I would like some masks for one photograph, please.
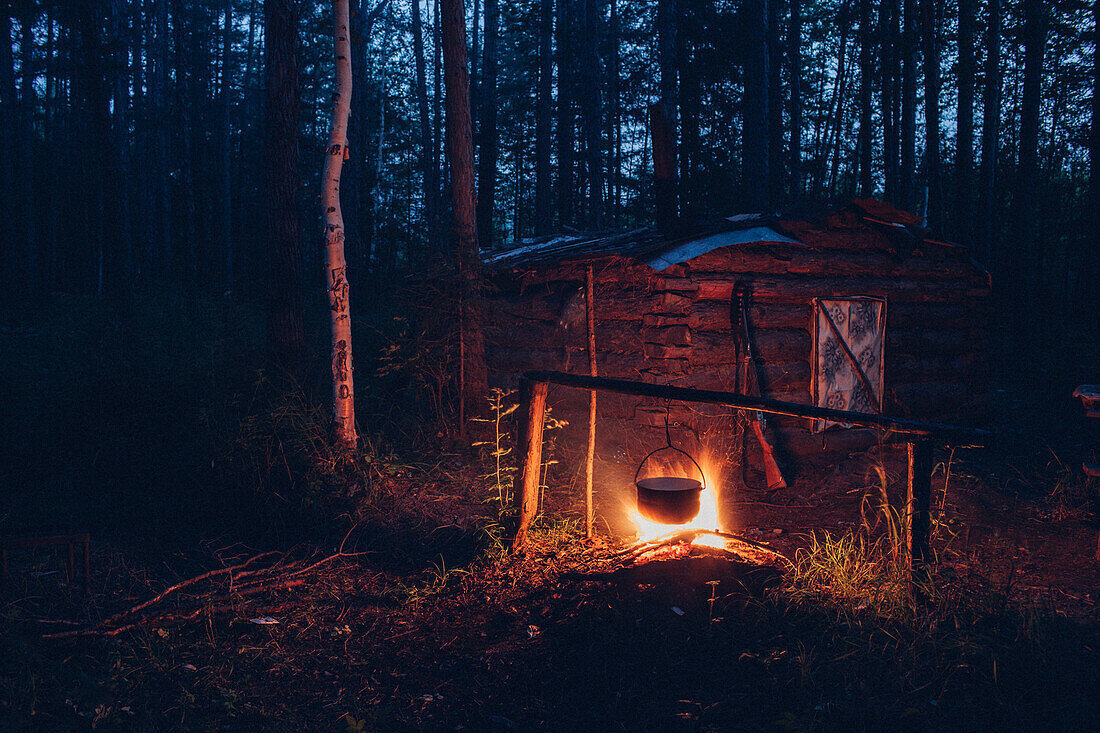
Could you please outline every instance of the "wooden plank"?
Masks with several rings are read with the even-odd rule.
[[[527,541],[530,526],[538,510],[539,483],[542,463],[542,445],[545,408],[549,382],[526,379],[521,379],[519,393],[519,411],[521,422],[517,444],[523,457],[519,489],[514,495],[518,519],[517,529],[512,544],[512,551],[520,550]]]
[[[596,390],[590,390],[589,395],[588,436],[586,459],[586,538],[591,539],[595,536],[594,523],[593,486],[596,433],[597,395]],[[589,376],[597,377],[597,360],[595,332],[593,268],[590,264],[586,269],[586,301],[587,339],[589,370]]]
[[[908,442],[907,523],[907,541],[909,557],[911,587],[915,597],[920,597],[928,580],[927,565],[932,559],[930,536],[931,478],[933,466],[933,454],[931,442],[926,440]]]
[[[767,274],[818,275],[838,277],[886,277],[896,279],[951,279],[974,283],[979,283],[986,277],[967,261],[911,257],[901,261],[891,253],[880,251],[848,251],[807,249],[791,247],[783,249],[783,257],[777,257],[770,247],[755,249],[742,247],[719,249],[692,259],[690,263],[692,273],[741,275],[746,274]]]
[[[932,436],[950,443],[978,445],[985,443],[991,435],[987,430],[915,421],[881,415],[845,411],[787,402],[765,398],[757,398],[726,392],[689,389],[630,380],[616,379],[548,371],[532,371],[524,375],[528,381],[548,382],[581,389],[593,389],[665,399],[721,405],[801,418],[822,419],[884,429],[899,433],[924,436]]]
[[[888,298],[890,302],[926,302],[941,303],[962,301],[969,297],[988,295],[988,289],[972,288],[958,282],[927,282],[908,280],[892,280],[878,277],[874,278],[782,277],[753,275],[746,278],[751,289],[754,302],[807,302],[812,298],[825,296],[837,298],[866,295]],[[714,300],[728,302],[734,287],[734,279],[720,276],[710,279],[699,275],[699,289],[696,294],[696,300]]]

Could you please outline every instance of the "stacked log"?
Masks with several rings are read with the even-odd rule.
[[[736,341],[730,324],[730,298],[740,283],[751,289],[749,321],[764,396],[811,404],[813,299],[876,296],[887,300],[885,355],[886,412],[900,416],[945,421],[973,422],[988,400],[988,275],[967,260],[927,257],[918,252],[904,258],[889,250],[881,233],[854,229],[841,232],[801,230],[799,237],[815,246],[771,244],[723,247],[660,272],[630,260],[610,257],[597,268],[595,301],[597,358],[601,375],[709,389],[733,390],[737,365]],[[583,372],[587,363],[585,332],[573,319],[582,290],[583,265],[567,264],[501,278],[502,292],[495,300],[487,340],[489,362],[498,382],[506,383],[528,368]],[[828,431],[825,436],[812,434],[806,421],[778,417],[769,421],[788,456],[822,455],[822,450],[858,450],[879,439],[866,430]],[[620,433],[628,426],[664,428],[665,405],[639,398],[601,399],[598,419],[613,421]],[[588,401],[584,392],[553,388],[550,399],[558,415],[581,417]],[[705,435],[716,412],[675,406],[670,410],[671,421]]]

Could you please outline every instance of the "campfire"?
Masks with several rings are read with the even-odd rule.
[[[693,482],[682,462],[662,461],[650,476],[636,481],[638,488],[637,499],[628,506],[627,513],[633,524],[636,541],[625,548],[621,555],[632,561],[654,559],[668,555],[685,556],[700,554],[734,556],[759,564],[772,565],[785,565],[786,558],[765,545],[729,532],[723,525],[719,509],[720,484],[716,478],[721,474],[715,461],[705,454],[697,460],[688,455],[702,480]],[[680,485],[672,482],[692,482],[704,486],[697,492],[698,508],[694,515],[682,522],[665,522],[654,520],[654,512],[645,510],[643,497],[646,485],[651,487],[650,491],[664,483],[671,487]],[[691,491],[687,483],[683,483],[683,491]],[[685,499],[673,499],[674,503],[682,503]]]
[[[677,475],[679,469],[669,464],[664,464],[660,470],[661,475],[638,480],[637,503],[629,510],[639,542],[650,542],[665,536],[689,530],[701,531],[697,539],[699,544],[708,544],[721,547],[722,541],[710,532],[720,532],[722,528],[718,507],[718,483],[715,478],[717,472],[708,457],[700,458],[699,471],[703,479],[702,483],[705,488],[699,491],[696,498],[698,508],[690,517],[680,522],[662,522],[654,518],[654,511],[643,512],[645,505],[645,493],[653,493],[658,490],[659,482],[690,481],[690,477]],[[654,488],[645,489],[646,485]]]

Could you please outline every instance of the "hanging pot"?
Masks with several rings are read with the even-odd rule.
[[[689,453],[673,446],[670,440],[667,445],[653,451],[644,458],[639,465],[635,477],[635,484],[637,491],[637,505],[639,513],[648,520],[663,524],[684,524],[699,514],[701,503],[701,493],[706,487],[704,474],[700,466]],[[677,476],[656,476],[639,479],[643,466],[653,455],[670,449],[687,457],[699,472],[701,481],[694,478]]]

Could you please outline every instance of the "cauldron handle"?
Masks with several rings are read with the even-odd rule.
[[[696,468],[700,474],[702,481],[702,486],[701,490],[706,490],[706,479],[705,474],[693,456],[689,453],[668,443],[664,446],[655,449],[645,456],[639,464],[635,475],[634,482],[636,485],[642,468],[649,459],[656,453],[669,449],[680,453],[686,456]]]

